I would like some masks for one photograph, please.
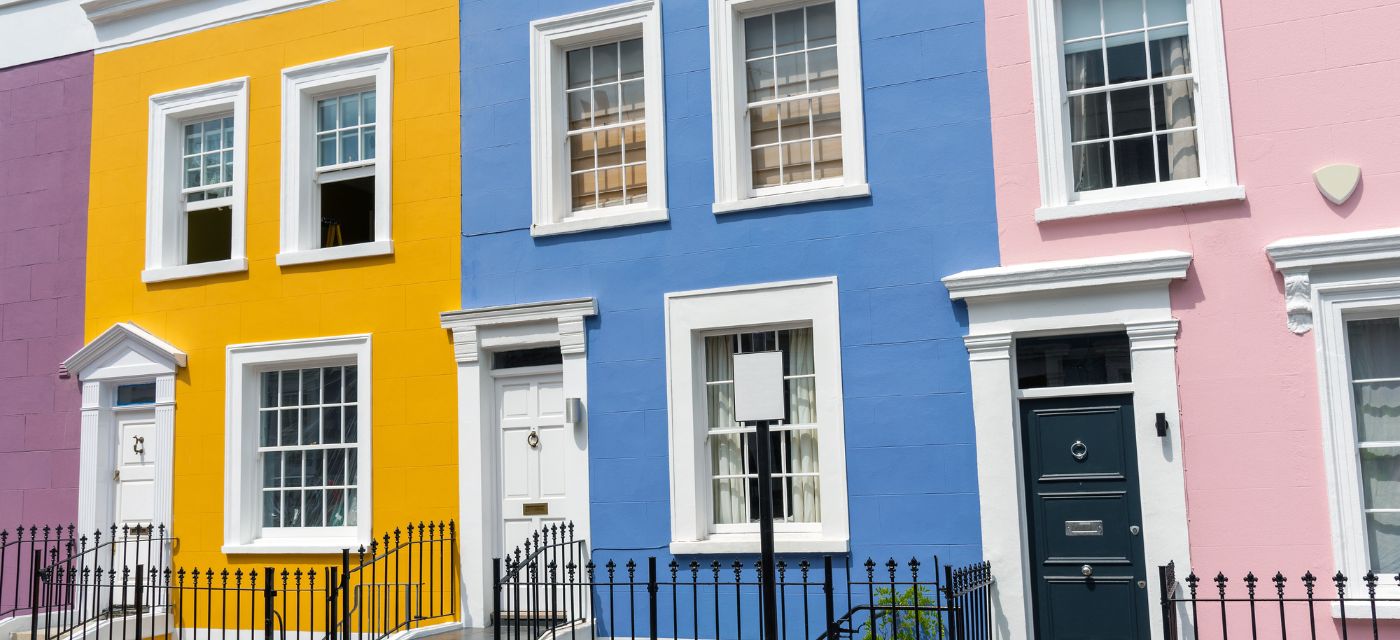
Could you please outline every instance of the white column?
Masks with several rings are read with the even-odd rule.
[[[100,465],[99,450],[107,451],[100,441],[101,408],[100,403],[100,382],[90,382],[82,383],[82,406],[81,410],[78,509],[77,527],[81,535],[91,535],[100,521],[98,494],[99,486],[108,486],[100,477]]]
[[[459,550],[461,560],[463,624],[473,627],[485,627],[489,622],[492,592],[491,534],[494,530],[493,505],[486,504],[486,496],[491,494],[494,480],[490,470],[495,468],[488,457],[492,440],[484,428],[481,395],[483,391],[476,327],[453,328],[454,351],[457,361],[457,381],[459,436],[459,502],[460,514],[458,522]]]
[[[965,341],[969,354],[975,427],[983,551],[984,558],[989,561],[994,578],[991,619],[995,639],[1022,640],[1030,637],[1031,607],[1029,577],[1024,552],[1028,544],[1024,519],[1019,442],[1011,358],[1013,341],[1009,333],[967,336]],[[1008,458],[1006,452],[1015,452],[1015,457]]]
[[[173,485],[175,400],[174,396],[175,380],[174,373],[156,376],[156,405],[154,410],[155,426],[155,460],[156,468],[154,506],[155,525],[165,525],[168,533],[173,529]]]

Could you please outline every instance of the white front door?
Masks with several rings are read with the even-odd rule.
[[[119,529],[125,525],[133,527],[148,527],[155,521],[156,445],[154,416],[148,411],[120,413],[116,417],[117,431],[117,442],[114,469],[114,505],[115,523]]]
[[[571,487],[568,480],[574,467],[586,464],[584,437],[565,422],[562,374],[556,371],[542,374],[498,376],[496,383],[496,404],[498,417],[503,528],[503,552],[510,553],[541,527],[576,520],[587,506],[579,504],[577,487]]]

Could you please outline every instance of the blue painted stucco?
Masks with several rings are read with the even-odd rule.
[[[462,14],[463,230],[463,308],[592,296],[600,313],[587,322],[592,520],[591,542],[597,558],[662,556],[670,540],[663,302],[666,292],[824,276],[838,277],[852,555],[856,560],[939,556],[957,563],[980,559],[977,489],[964,308],[950,302],[939,278],[961,270],[998,265],[982,0],[864,0],[860,8],[869,198],[714,215],[707,8],[705,0],[662,1],[670,222],[545,238],[531,238],[528,21],[608,5],[608,0],[481,0],[464,2]]]

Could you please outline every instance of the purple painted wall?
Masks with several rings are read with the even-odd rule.
[[[18,524],[68,523],[76,518],[79,442],[79,393],[76,381],[57,377],[58,363],[82,346],[86,223],[91,119],[93,55],[89,52],[0,69],[0,520],[6,528]]]

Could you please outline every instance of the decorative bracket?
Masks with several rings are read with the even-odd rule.
[[[1311,292],[1310,274],[1308,269],[1287,269],[1282,271],[1284,278],[1285,307],[1287,315],[1287,322],[1289,330],[1296,334],[1301,335],[1310,331],[1313,325],[1313,310]]]

